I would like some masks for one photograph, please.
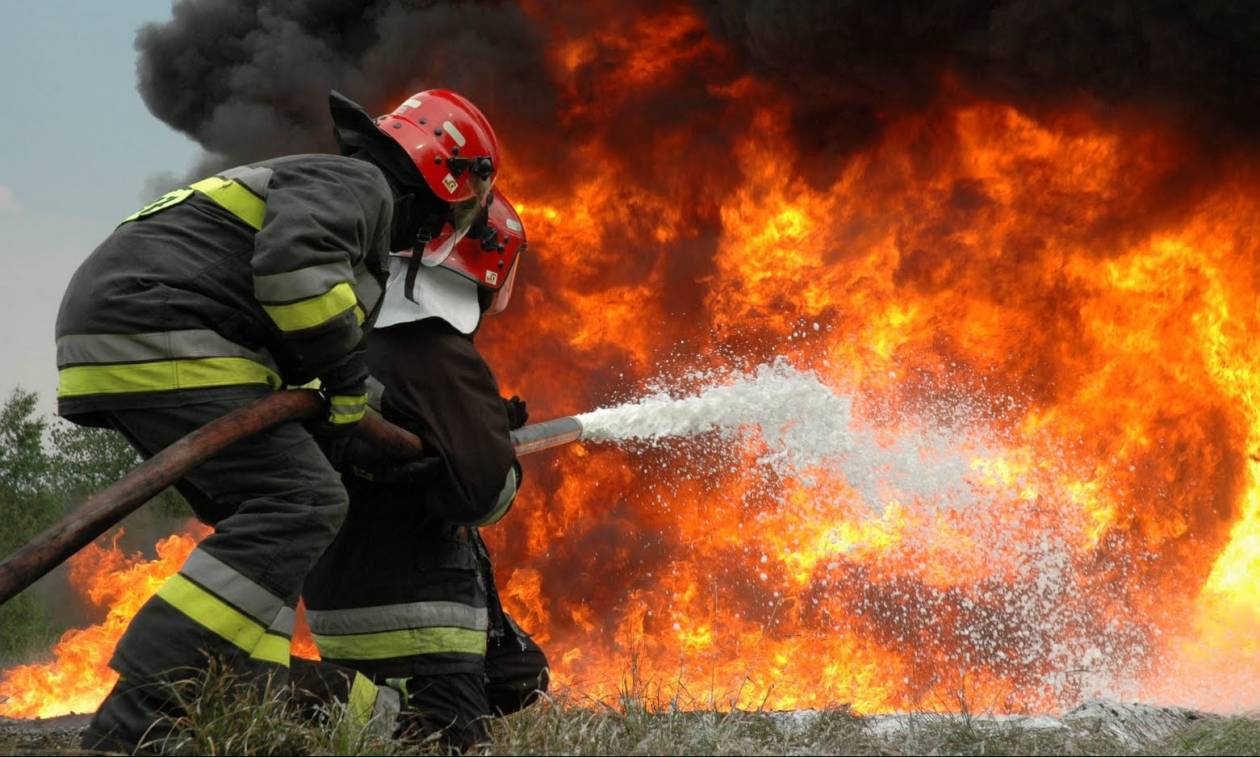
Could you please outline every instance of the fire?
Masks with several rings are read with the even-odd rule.
[[[755,451],[683,443],[633,452],[585,445],[526,463],[528,484],[512,518],[491,533],[505,602],[548,650],[558,682],[597,698],[616,698],[630,673],[662,703],[784,708],[850,704],[860,711],[978,706],[1010,711],[1057,709],[1099,692],[1229,709],[1260,704],[1260,657],[1249,635],[1260,596],[1257,373],[1254,216],[1260,197],[1250,162],[1206,180],[1184,176],[1202,155],[1158,125],[1107,124],[1082,111],[1031,114],[955,90],[956,102],[892,120],[876,142],[846,158],[827,183],[805,181],[793,168],[808,157],[788,132],[789,100],[747,75],[694,92],[726,117],[708,127],[730,140],[726,154],[708,151],[722,138],[686,122],[643,124],[626,101],[690,87],[689,72],[727,66],[726,53],[703,36],[687,36],[689,11],[670,8],[651,21],[618,29],[620,48],[580,41],[556,49],[557,81],[571,85],[569,115],[585,126],[580,176],[571,192],[556,192],[545,172],[512,178],[531,234],[531,251],[512,325],[488,324],[480,340],[501,374],[546,415],[606,404],[663,375],[684,379],[687,369],[740,369],[781,356],[858,400],[859,423],[894,442],[951,422],[949,407],[967,407],[968,438],[949,451],[969,468],[969,504],[940,503],[930,494],[890,491],[874,508],[829,472],[793,481],[758,472]],[[620,144],[627,122],[640,125],[641,144],[628,153]]]
[[[43,718],[68,714],[93,712],[117,681],[117,674],[107,666],[114,648],[134,614],[186,560],[200,540],[212,532],[210,528],[192,520],[184,532],[160,539],[155,546],[156,558],[149,560],[139,553],[127,554],[117,546],[123,529],[83,549],[68,561],[71,586],[106,616],[102,621],[86,628],[68,630],[53,647],[51,662],[21,665],[0,673],[0,717]],[[295,656],[319,659],[300,609],[292,650]]]
[[[948,85],[948,102],[884,117],[879,134],[831,162],[831,173],[805,170],[823,159],[793,138],[791,100],[767,81],[741,71],[693,11],[667,3],[628,24],[619,13],[580,37],[530,5],[555,39],[550,65],[571,143],[500,127],[509,151],[507,189],[528,225],[531,244],[510,313],[487,323],[478,341],[510,390],[527,398],[536,417],[573,413],[625,399],[664,376],[687,388],[690,371],[737,372],[780,357],[854,399],[855,423],[893,450],[915,439],[924,480],[889,475],[871,495],[832,470],[773,475],[757,464],[759,446],[682,441],[641,450],[579,444],[528,461],[522,497],[505,523],[488,531],[504,603],[547,651],[559,687],[608,701],[629,688],[657,705],[790,708],[851,704],[859,713],[909,709],[1045,711],[1100,693],[1228,710],[1260,706],[1260,650],[1254,634],[1260,598],[1260,315],[1256,300],[1260,187],[1254,159],[1208,155],[1156,122],[1108,118],[1085,106],[1033,113]],[[139,601],[114,589],[93,594],[112,614],[88,644],[72,631],[58,647],[59,662],[5,673],[3,714],[35,715],[89,708],[108,690],[107,651]],[[639,103],[703,99],[705,121],[680,108],[671,119],[649,120]],[[928,474],[947,464],[966,484],[956,491],[938,487]],[[55,683],[94,671],[72,706]]]
[[[114,646],[139,608],[183,562],[208,530],[196,523],[188,533],[170,536],[156,544],[157,560],[146,560],[139,554],[126,554],[116,546],[122,530],[117,531],[108,547],[95,542],[69,560],[70,583],[97,608],[107,613],[104,620],[86,628],[67,631],[52,649],[53,661],[18,666],[0,674],[0,717],[49,717],[77,712],[92,713],[117,681],[117,674],[106,667]]]

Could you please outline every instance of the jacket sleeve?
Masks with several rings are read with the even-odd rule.
[[[301,363],[301,373],[340,385],[339,377],[363,374],[359,348],[366,311],[355,288],[357,266],[361,271],[367,257],[387,255],[393,197],[383,176],[374,166],[347,158],[316,159],[279,165],[271,178],[263,224],[256,236],[252,262],[255,297]]]
[[[435,515],[456,524],[489,525],[501,519],[514,501],[521,474],[508,430],[508,419],[496,380],[471,340],[436,318],[374,331],[369,341],[368,355],[373,374],[385,385],[380,408],[385,418],[411,430],[421,438],[431,459],[427,478],[417,490],[422,505]]]

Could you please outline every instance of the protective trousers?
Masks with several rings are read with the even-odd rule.
[[[180,713],[170,682],[194,678],[214,657],[222,660],[228,670],[257,685],[283,685],[288,681],[289,651],[296,603],[308,571],[335,536],[345,516],[348,500],[340,479],[308,431],[295,421],[235,443],[185,477],[177,486],[200,520],[215,527],[180,568],[137,613],[117,646],[109,665],[121,675],[120,681],[97,712],[84,736],[84,747],[133,751],[139,744],[161,742],[171,727],[165,717]],[[105,419],[147,457],[207,423],[245,404],[247,400],[222,400],[171,408],[107,411]]]
[[[502,615],[505,625],[502,634],[495,630],[489,637],[481,672],[422,673],[388,680],[403,693],[403,710],[399,718],[400,730],[405,735],[423,737],[438,734],[443,743],[465,751],[488,740],[487,726],[490,717],[510,714],[531,705],[547,688],[549,681],[548,662],[540,647],[507,616]]]
[[[387,684],[403,693],[402,731],[417,736],[437,735],[446,745],[465,749],[485,740],[488,717],[522,709],[547,685],[547,661],[540,648],[499,609],[488,561],[481,560],[480,540],[474,529],[428,518],[414,503],[371,497],[377,488],[348,480],[354,503],[345,526],[310,574],[304,592],[308,621],[323,660],[361,672],[378,684]]]

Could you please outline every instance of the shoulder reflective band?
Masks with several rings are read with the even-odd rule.
[[[189,188],[182,188],[171,191],[124,219],[121,223],[126,223],[159,211],[176,204],[182,202],[192,195],[193,190]]]
[[[188,187],[169,192],[122,221],[123,224],[152,214],[185,201],[195,191],[204,194],[245,223],[256,230],[261,229],[265,214],[266,201],[239,182],[215,176],[197,182]]]
[[[208,196],[221,206],[256,230],[262,228],[267,202],[240,183],[215,176],[192,184],[191,188]]]

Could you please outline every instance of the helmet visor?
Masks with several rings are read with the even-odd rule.
[[[488,211],[489,200],[494,182],[493,173],[487,179],[472,173],[469,177],[469,186],[474,192],[473,196],[451,204],[451,218],[441,234],[427,244],[422,254],[422,264],[432,267],[439,265],[448,258],[455,246],[466,236],[468,232]]]

